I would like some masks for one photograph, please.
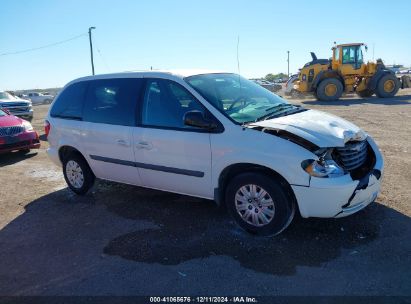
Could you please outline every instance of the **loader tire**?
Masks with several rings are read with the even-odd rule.
[[[402,89],[409,88],[411,88],[411,83],[410,76],[405,75],[401,77],[402,87]]]
[[[362,91],[358,91],[356,92],[359,97],[364,98],[370,97],[375,93],[372,90],[366,89]]]
[[[376,90],[376,95],[381,98],[389,98],[395,96],[398,91],[400,87],[400,83],[395,75],[391,74],[387,74],[382,77],[381,78],[378,82]]]
[[[338,100],[341,96],[343,92],[343,86],[340,80],[339,80],[335,78],[327,78],[323,80],[322,80],[318,86],[316,90],[315,94],[318,100],[325,101],[334,101]]]

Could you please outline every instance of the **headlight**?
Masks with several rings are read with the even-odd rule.
[[[33,131],[33,127],[32,126],[28,121],[24,121],[22,125],[25,129],[25,131]]]
[[[345,174],[344,170],[331,158],[332,151],[333,149],[322,148],[315,152],[314,153],[320,157],[317,161],[312,159],[303,161],[301,164],[302,168],[310,175],[316,177],[337,177],[341,176]]]
[[[333,160],[325,160],[321,161],[313,160],[307,160],[302,163],[302,165],[303,169],[309,174],[312,176],[317,177],[338,177],[344,175],[344,173],[343,169],[338,166]]]

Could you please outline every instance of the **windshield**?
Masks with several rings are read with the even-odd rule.
[[[3,91],[4,92],[0,92],[0,99],[10,100],[14,100],[16,98],[7,92]]]
[[[240,76],[235,74],[206,74],[187,77],[184,80],[209,102],[213,105],[225,115],[229,117],[237,123],[246,123],[277,116],[289,114],[289,111],[298,107],[288,103],[283,99],[257,84]]]
[[[5,116],[9,115],[7,114],[2,110],[0,108],[0,117]]]

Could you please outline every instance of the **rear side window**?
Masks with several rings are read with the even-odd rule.
[[[136,107],[142,85],[142,79],[125,78],[127,79],[107,79],[90,81],[86,96],[86,102],[84,110],[84,120],[89,122],[109,124],[129,126],[136,126]]]
[[[57,117],[71,119],[82,119],[82,112],[83,104],[87,83],[85,82],[79,82],[73,84],[68,87],[59,95],[52,108],[50,114],[53,117]]]

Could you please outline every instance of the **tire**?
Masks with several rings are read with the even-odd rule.
[[[316,90],[316,95],[318,99],[318,100],[327,101],[335,101],[339,99],[342,95],[343,91],[343,86],[340,80],[339,80],[335,78],[327,78],[323,80],[322,80],[318,86]],[[335,90],[328,91],[329,86],[330,87]]]
[[[294,216],[295,212],[295,206],[294,201],[284,185],[272,177],[258,173],[244,173],[234,177],[229,183],[226,189],[225,199],[227,208],[230,214],[239,226],[243,229],[251,233],[261,235],[277,235],[287,228]],[[248,194],[253,193],[252,185],[256,186],[254,194],[261,194],[263,190],[267,193],[264,197],[266,206],[264,206],[264,201],[256,199],[252,200],[253,194],[248,198]],[[265,217],[266,223],[261,220]],[[256,225],[251,222],[258,222]],[[241,200],[237,199],[241,196]]]
[[[368,89],[366,89],[362,91],[358,91],[356,92],[358,96],[362,98],[366,98],[371,97],[374,93],[374,92]]]
[[[383,76],[382,76],[378,82],[377,86],[376,91],[377,96],[381,98],[387,98],[395,96],[398,91],[400,87],[400,84],[398,80],[395,75],[391,74],[387,74]]]
[[[402,87],[402,89],[409,88],[411,88],[411,83],[410,76],[405,75],[401,77]]]
[[[76,153],[70,153],[63,161],[63,172],[65,180],[69,188],[75,193],[79,195],[85,195],[88,191],[93,185],[95,180],[95,177],[89,166],[85,160],[80,154]]]

